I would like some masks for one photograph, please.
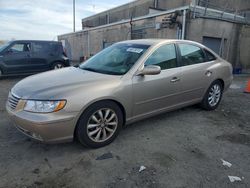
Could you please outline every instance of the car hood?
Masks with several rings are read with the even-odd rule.
[[[72,92],[80,87],[86,87],[86,89],[92,86],[101,85],[105,82],[115,83],[116,82],[120,82],[121,76],[110,75],[98,73],[80,69],[80,68],[71,67],[69,68],[65,68],[58,70],[50,71],[31,76],[24,79],[19,82],[12,88],[11,92],[19,97],[23,99],[58,99],[59,96],[64,96],[63,94],[70,92]]]

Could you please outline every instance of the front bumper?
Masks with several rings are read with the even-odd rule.
[[[44,114],[32,113],[21,110],[12,110],[6,103],[6,109],[11,119],[15,124],[15,125],[19,131],[32,138],[46,143],[57,143],[69,141],[73,140],[75,126],[76,124],[75,117],[78,115],[75,113],[69,113],[62,110],[58,112]]]

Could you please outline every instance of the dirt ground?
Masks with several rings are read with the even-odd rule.
[[[217,110],[210,112],[204,111],[197,106],[193,106],[151,118],[125,127],[116,140],[108,146],[98,149],[86,149],[76,142],[56,145],[47,145],[36,142],[19,133],[10,121],[5,110],[5,102],[10,88],[22,78],[5,78],[0,81],[0,188],[13,187],[83,187],[90,188],[94,187],[111,188],[143,187],[182,188],[245,188],[250,187],[250,94],[243,93],[244,86],[249,76],[239,76],[234,79],[233,85],[225,94],[220,106]],[[243,181],[231,183],[228,176],[239,176]],[[230,168],[222,165],[221,158],[233,164]],[[139,172],[140,166],[146,166],[145,170]]]

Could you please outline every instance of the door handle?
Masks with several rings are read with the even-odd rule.
[[[209,77],[212,75],[212,71],[206,71],[205,75]]]
[[[174,83],[180,81],[180,78],[176,77],[173,77],[170,82]]]

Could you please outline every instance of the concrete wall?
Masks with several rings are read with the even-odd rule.
[[[190,4],[193,1],[191,0],[158,0],[158,8],[164,9],[167,10],[183,6]]]
[[[146,15],[149,13],[149,7],[155,6],[154,5],[154,0],[138,0],[140,1],[135,1],[118,7],[111,9],[87,18],[82,19],[82,28],[93,27],[94,27],[107,24],[107,23],[111,23],[126,19],[130,19],[132,14],[133,17],[137,17],[141,16]]]
[[[250,26],[242,26],[240,33],[240,37],[239,42],[240,40],[239,47],[240,65],[241,65],[243,69],[246,69],[250,70],[250,49],[249,51],[250,45]]]
[[[113,43],[125,40],[131,40],[131,36],[134,39],[147,38],[157,38],[176,39],[177,35],[177,26],[171,29],[167,28],[156,29],[156,24],[162,22],[162,19],[167,15],[162,15],[164,16],[160,16],[133,21],[132,32],[132,36],[131,33],[131,26],[129,21],[121,24],[117,24],[110,26],[99,28],[88,29],[88,30],[58,36],[58,40],[60,41],[64,40],[66,46],[67,52],[71,60],[75,61],[79,61],[80,57],[84,56],[88,57],[98,52],[103,49],[104,43]],[[182,20],[181,16],[179,19]]]
[[[240,67],[244,69],[250,69],[250,55],[249,51],[250,43],[250,26],[230,22],[214,20],[210,19],[199,18],[197,19],[192,19],[188,21],[186,33],[186,39],[196,41],[202,43],[203,41],[203,37],[208,37],[219,38],[224,39],[225,43],[224,43],[221,56],[225,59],[232,63],[234,67]]]
[[[209,7],[213,8],[218,7],[222,9],[229,10],[237,10],[237,11],[249,9],[250,7],[250,1],[248,0],[208,0],[209,6]],[[206,5],[205,4],[207,0],[202,0],[204,1],[200,1],[201,6],[202,5]]]
[[[88,50],[88,44],[87,46],[88,37],[86,32],[78,32],[80,33],[75,33],[59,36],[58,35],[58,40],[60,41],[64,41],[66,51],[68,58],[74,61],[78,60],[79,62],[80,57],[84,56]]]
[[[194,4],[198,4],[202,6],[222,10],[228,12],[232,12],[232,13],[236,12],[245,16],[250,16],[250,0],[139,0],[117,7],[89,17],[82,19],[82,28],[95,27],[102,25],[109,24],[107,23],[112,23],[126,19],[130,19],[132,14],[132,17],[138,17],[143,16],[149,14],[149,7],[153,7],[164,10],[167,10],[187,5],[191,3]]]
[[[238,38],[236,33],[237,29],[237,24],[232,23],[230,22],[214,20],[210,19],[199,18],[195,19],[191,19],[187,25],[186,35],[186,39],[196,41],[200,43],[204,42],[203,41],[203,37],[208,37],[219,38],[224,39],[225,42],[223,48],[221,56],[229,61],[234,64],[236,64],[235,53],[235,51],[234,51],[237,46],[237,42]]]
[[[164,15],[141,19],[136,21],[133,20],[132,29],[132,36],[131,33],[131,26],[129,20],[121,23],[116,23],[100,27],[86,29],[82,31],[74,33],[62,35],[57,38],[60,40],[65,40],[65,42],[70,59],[77,62],[83,56],[88,57],[95,54],[101,50],[102,50],[105,44],[111,44],[119,41],[142,38],[154,38],[177,39],[177,25],[173,28],[164,28],[156,29],[156,25],[162,22],[162,20],[167,14]],[[202,43],[204,37],[220,38],[224,41],[221,47],[221,56],[230,62],[236,67],[250,68],[250,61],[249,63],[250,55],[249,51],[250,41],[250,28],[241,24],[216,19],[200,18],[191,19],[194,18],[188,14],[187,17],[186,32],[185,39],[196,41]],[[179,6],[190,3],[190,0],[178,0],[174,1],[164,0],[158,0],[158,6],[168,7]],[[127,13],[120,11],[115,14],[116,10],[123,10],[125,6],[129,4],[113,9],[115,19]],[[140,5],[150,6],[148,5],[154,1],[145,0],[147,1],[137,1],[134,3],[143,3]],[[139,15],[148,9],[142,7]],[[181,15],[177,20],[182,21]],[[93,16],[94,19],[99,16]],[[193,3],[198,1],[192,0]],[[245,4],[246,2],[242,0]]]
[[[82,28],[94,27],[107,24],[108,23],[112,23],[123,20],[128,19],[130,19],[132,14],[132,17],[138,17],[146,15],[150,14],[149,13],[149,8],[155,6],[155,1],[157,1],[156,5],[158,6],[154,8],[156,8],[166,10],[175,8],[183,6],[190,4],[191,0],[138,0],[118,7],[113,9],[108,10],[90,17],[82,19]]]
[[[95,54],[101,50],[103,49],[104,42],[108,43],[112,43],[120,41],[129,39],[130,37],[129,33],[130,29],[130,26],[127,22],[126,24],[114,25],[116,26],[102,28],[100,29],[95,29],[88,31],[84,31],[78,32],[74,34],[74,33],[58,36],[58,40],[60,41],[64,40],[65,42],[66,47],[67,51],[67,55],[69,56],[72,61],[79,61],[80,58],[84,56],[88,57]]]
[[[68,45],[72,49],[74,49],[71,54],[72,60],[79,60],[80,57],[84,56],[88,57],[93,54],[95,54],[99,51],[103,49],[104,43],[112,43],[120,41],[127,40],[131,39],[131,27],[129,22],[127,22],[122,24],[118,24],[101,28],[92,29],[88,31],[83,31],[73,34],[59,36],[59,40],[66,40]],[[235,59],[234,50],[238,45],[238,39],[239,33],[236,32],[239,31],[238,25],[230,22],[208,19],[200,18],[195,19],[187,19],[186,35],[186,39],[196,41],[202,43],[203,41],[203,37],[209,37],[222,38],[226,41],[223,47],[223,50],[221,56],[234,64],[238,63],[238,59]],[[177,39],[177,26],[171,29],[166,28],[156,29],[156,24],[161,22],[166,15],[162,15],[164,16],[159,16],[136,21],[133,21],[132,32],[132,39],[149,38],[156,38]],[[181,21],[182,17],[177,18]]]

